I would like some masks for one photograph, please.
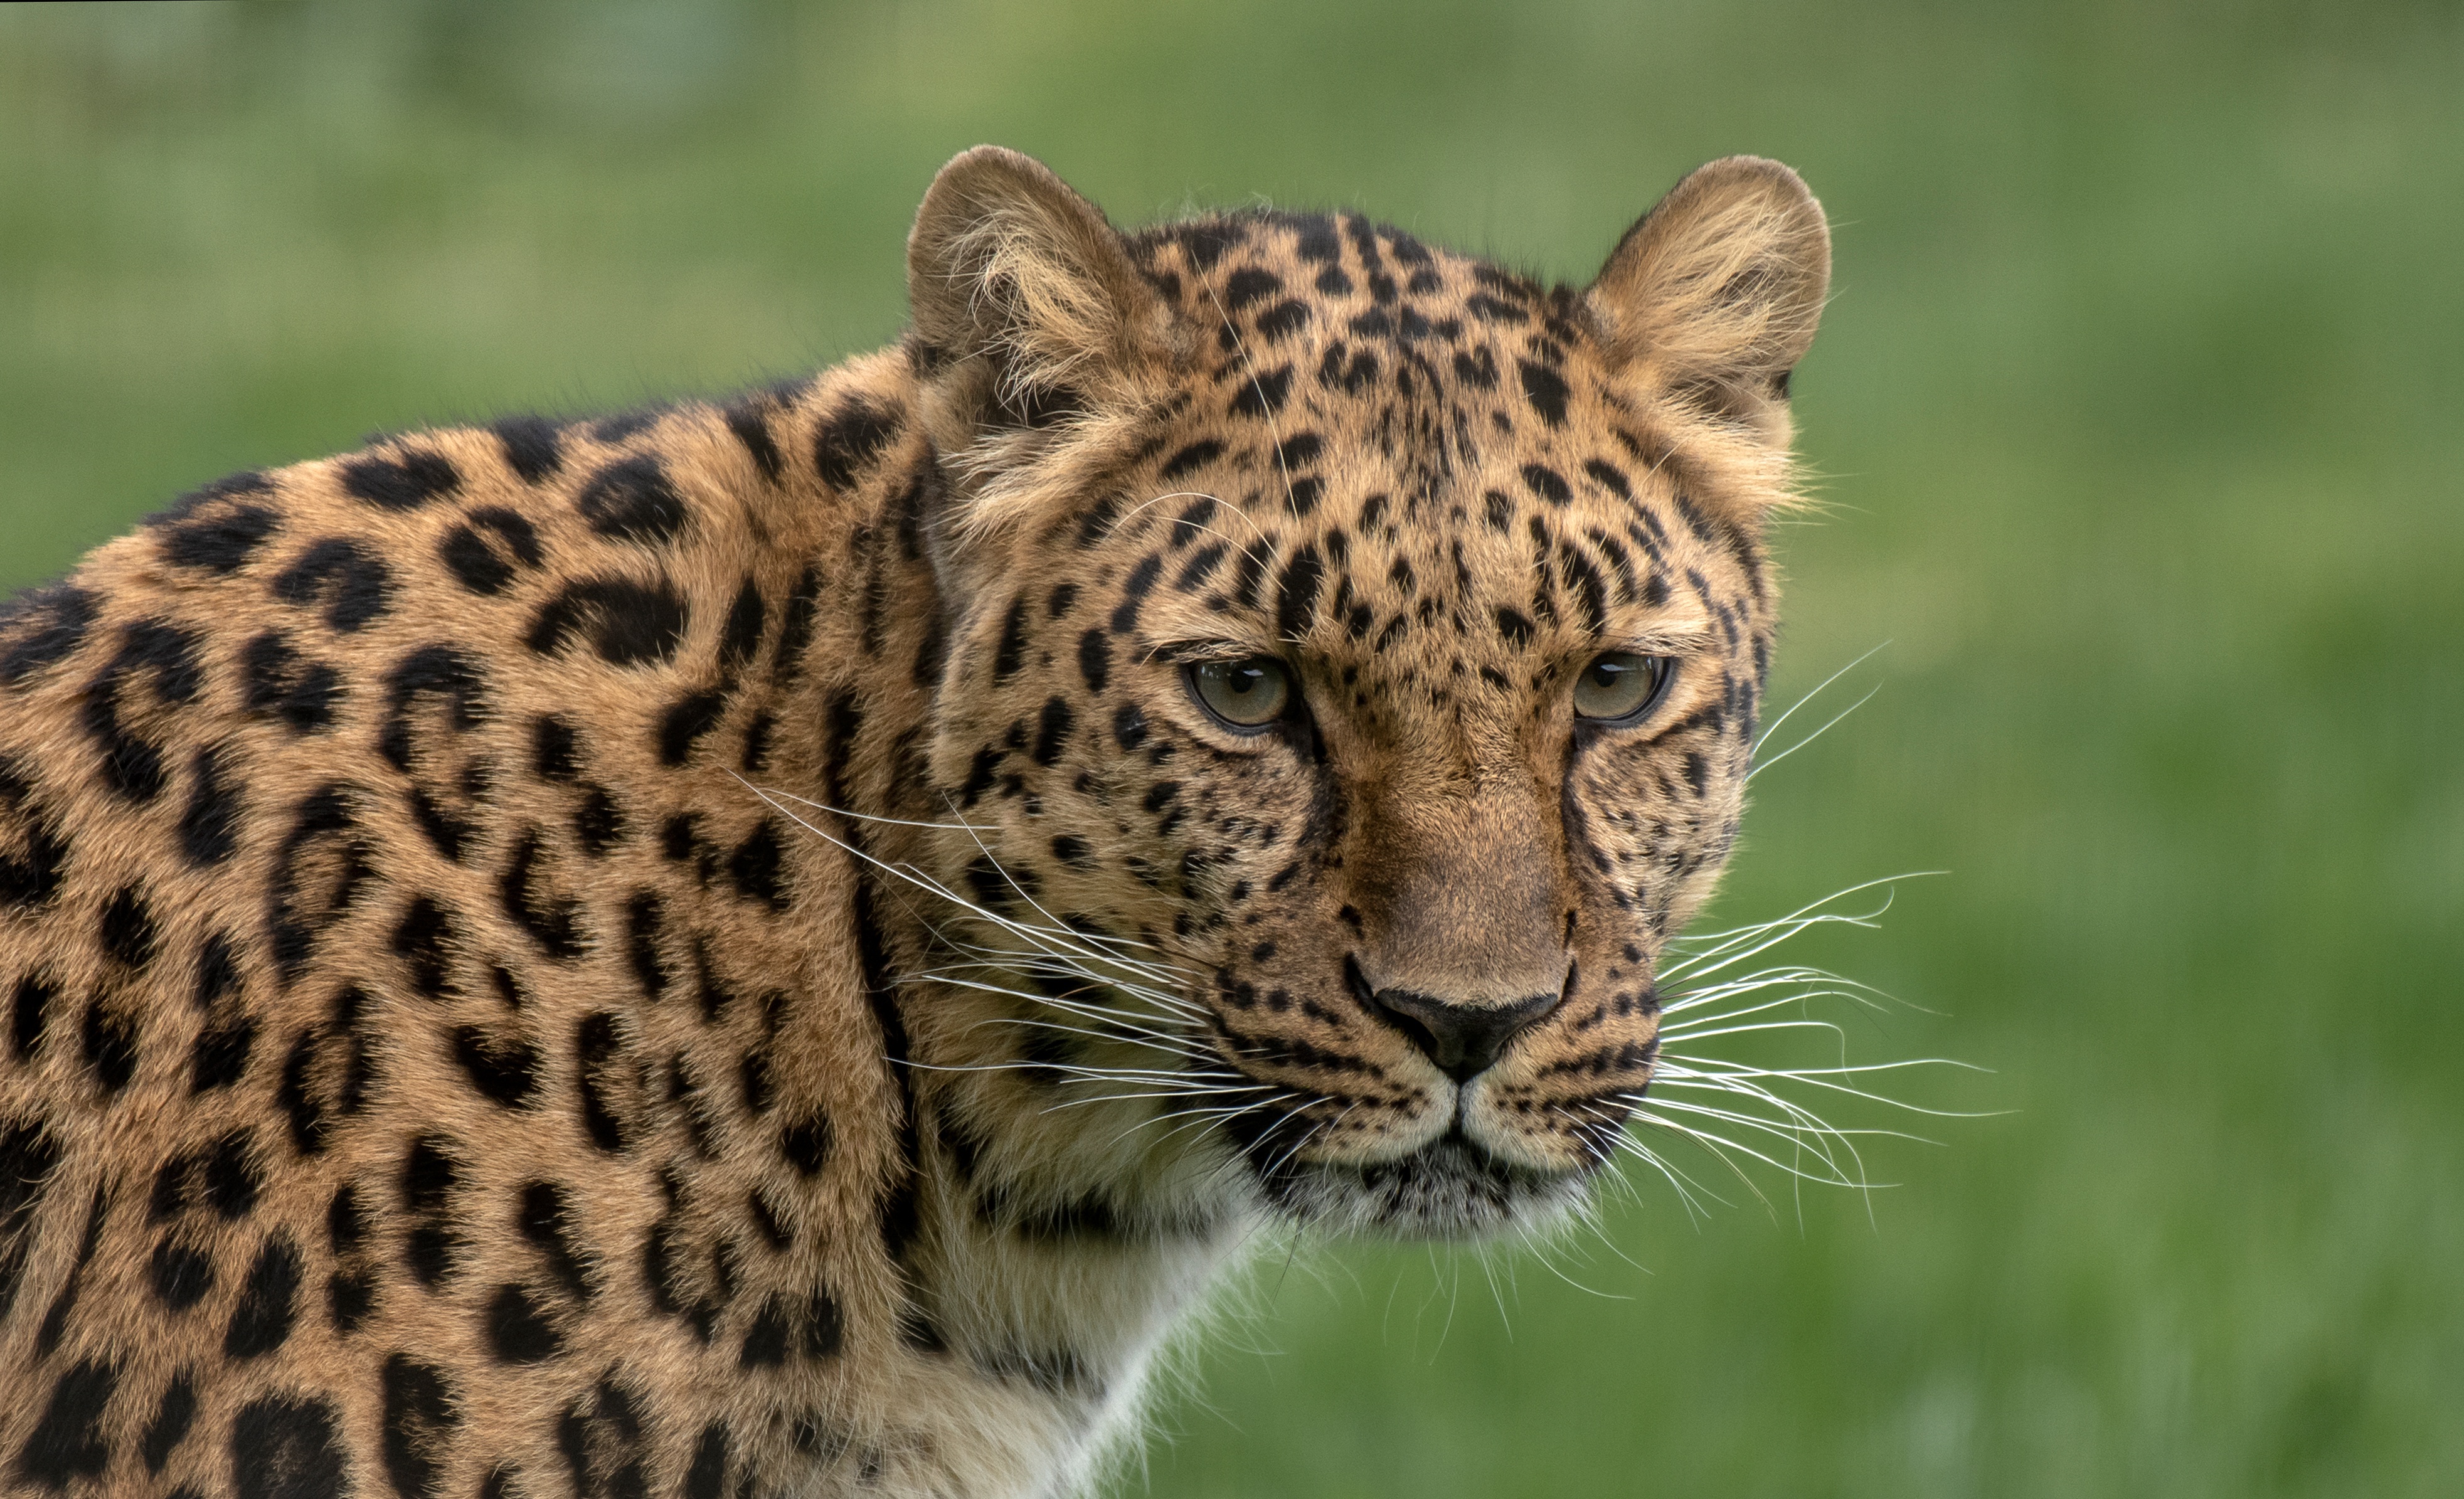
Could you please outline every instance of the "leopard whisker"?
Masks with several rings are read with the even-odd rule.
[[[1878,694],[1881,689],[1879,685],[1820,726],[1769,760],[1754,764],[1744,779],[1748,783],[1817,739]]]
[[[1840,668],[1806,693],[1766,724],[1754,742],[1753,751],[1757,755],[1782,726],[1796,713],[1833,684],[1894,642],[1887,638]]]

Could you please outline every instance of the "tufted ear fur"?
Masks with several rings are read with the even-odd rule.
[[[1065,446],[1103,448],[1107,428],[1138,412],[1179,354],[1173,313],[1133,263],[1120,238],[1099,210],[1033,158],[985,144],[957,155],[936,175],[920,207],[908,244],[908,285],[914,328],[909,348],[924,390],[925,420],[937,451],[953,460],[971,505],[964,528],[985,526],[1030,500],[1023,490],[1049,488],[1016,471]]]
[[[1789,373],[1815,339],[1829,279],[1830,249],[1826,216],[1799,177],[1780,162],[1734,155],[1693,170],[1623,236],[1585,297],[1589,309],[1628,368],[1646,387],[1666,391],[1720,418],[1744,424],[1776,446],[1788,441],[1786,404]]]

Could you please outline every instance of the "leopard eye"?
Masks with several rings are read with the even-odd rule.
[[[1574,683],[1573,698],[1577,716],[1589,719],[1626,724],[1639,721],[1659,700],[1676,672],[1672,658],[1612,650],[1596,657],[1584,668]]]
[[[1228,661],[1199,661],[1185,668],[1185,679],[1192,695],[1219,721],[1237,732],[1256,733],[1284,716],[1292,696],[1288,671],[1280,660],[1263,655]]]

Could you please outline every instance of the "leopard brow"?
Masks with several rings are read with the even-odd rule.
[[[1715,634],[1709,620],[1700,616],[1672,619],[1637,620],[1631,623],[1613,621],[1595,636],[1596,649],[1631,651],[1639,654],[1679,655],[1695,651],[1710,644]]]
[[[1143,643],[1135,655],[1141,665],[1162,660],[1177,665],[1189,665],[1209,661],[1237,661],[1264,655],[1281,655],[1284,647],[1275,643],[1247,642],[1220,636],[1204,638],[1178,638]]]

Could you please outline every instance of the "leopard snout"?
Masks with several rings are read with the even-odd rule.
[[[1574,985],[1572,963],[1558,989],[1500,1002],[1454,1001],[1401,986],[1373,987],[1356,959],[1346,959],[1346,978],[1355,996],[1374,1018],[1405,1035],[1432,1063],[1461,1085],[1490,1069],[1513,1038],[1556,1013]]]

